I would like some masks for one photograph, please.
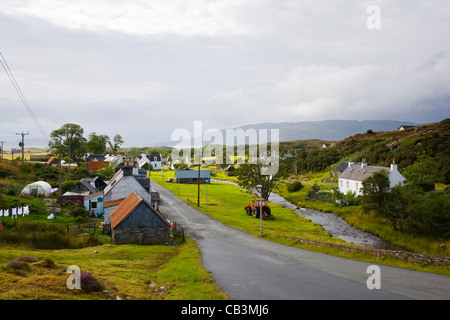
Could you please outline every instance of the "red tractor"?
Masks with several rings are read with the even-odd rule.
[[[253,199],[252,203],[250,203],[245,207],[246,213],[247,215],[251,215],[256,218],[260,218],[260,211],[261,213],[260,205],[260,199],[255,198],[257,199]],[[262,219],[265,220],[272,220],[275,218],[274,217],[271,213],[270,207],[267,204],[267,200],[262,199],[261,203],[262,201]]]

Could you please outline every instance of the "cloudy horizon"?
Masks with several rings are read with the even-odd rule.
[[[125,146],[144,146],[161,141],[169,141],[172,132],[178,128],[192,129],[195,120],[203,121],[204,128],[230,128],[256,123],[315,121],[332,119],[353,120],[397,120],[418,123],[437,122],[449,117],[450,79],[450,42],[446,33],[450,28],[450,2],[441,0],[432,2],[340,1],[325,4],[310,0],[180,1],[94,1],[4,1],[0,3],[0,49],[46,135],[66,123],[75,123],[84,128],[86,137],[92,132],[112,137],[117,133],[124,138]],[[4,70],[0,67],[0,104],[2,108],[0,139],[6,142],[5,149],[17,146],[22,131],[31,132],[26,141],[44,139],[19,98]],[[380,29],[370,29],[366,24],[371,15],[366,11],[371,4],[380,8]]]

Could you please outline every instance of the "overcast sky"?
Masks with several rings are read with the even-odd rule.
[[[446,0],[418,1],[304,0],[170,0],[111,1],[59,0],[15,1],[1,0],[0,5],[0,49],[46,135],[66,123],[76,123],[84,128],[86,137],[92,132],[113,137],[117,132],[125,139],[125,146],[144,146],[161,141],[170,141],[171,133],[179,127],[193,131],[194,120],[203,120],[203,128],[226,128],[255,123],[337,119],[360,120],[397,120],[423,123],[443,120],[450,115],[450,2]],[[15,133],[30,132],[25,145],[31,147],[44,137],[31,118],[3,69],[0,66],[0,140],[5,141],[5,149],[16,146],[20,139]],[[380,9],[380,29],[368,29],[367,20],[377,17],[366,9],[372,4]]]

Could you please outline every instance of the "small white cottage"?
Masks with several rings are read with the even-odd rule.
[[[379,171],[385,171],[388,175],[390,183],[390,189],[396,185],[401,184],[406,180],[401,174],[398,170],[397,165],[394,160],[390,167],[369,166],[364,159],[360,164],[355,164],[350,161],[347,168],[345,169],[343,173],[339,175],[338,184],[339,182],[339,191],[346,195],[349,192],[354,192],[356,196],[362,195],[362,182],[369,177],[371,177],[375,173]]]

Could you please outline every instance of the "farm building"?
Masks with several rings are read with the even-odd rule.
[[[199,172],[198,170],[177,170],[175,174],[175,180],[177,183],[192,184],[197,184]],[[211,179],[211,175],[209,170],[200,170],[200,184],[210,183]]]
[[[88,180],[83,178],[76,183],[71,189],[63,194],[59,200],[59,202],[63,204],[68,202],[68,201],[76,203],[82,206],[84,202],[84,198],[87,196],[99,192],[95,187],[94,182]]]
[[[170,224],[151,204],[146,201],[137,193],[133,191],[123,200],[111,214],[109,218],[113,243],[118,244],[162,244],[170,239]]]

